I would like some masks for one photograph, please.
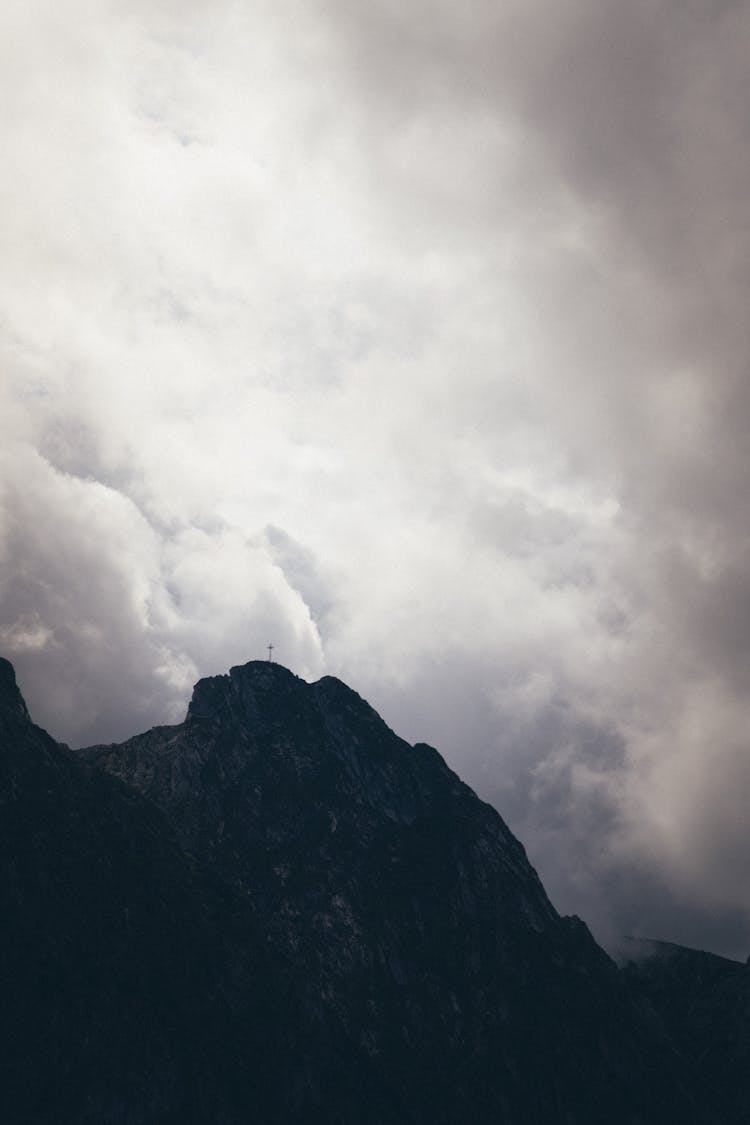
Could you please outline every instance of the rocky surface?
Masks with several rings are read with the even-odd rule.
[[[724,1125],[745,1125],[750,1119],[750,966],[708,953],[661,941],[630,940],[626,943],[622,957],[624,975],[633,993],[647,1000],[659,1015],[681,1053],[700,1082]]]
[[[660,1013],[647,989],[617,969],[578,919],[559,918],[520,845],[497,815],[451,772],[433,748],[402,742],[358,695],[331,677],[308,685],[277,664],[255,662],[198,683],[184,724],[153,729],[122,744],[73,752],[54,743],[28,719],[7,662],[0,663],[0,906],[8,923],[0,940],[0,969],[10,1002],[2,1010],[5,1122],[221,1122],[451,1125],[466,1121],[499,1125],[726,1123],[714,1106],[711,1075],[695,1074],[677,1022]]]
[[[236,1108],[222,1086],[230,1090],[233,1072],[254,1051],[260,1066],[244,1074],[250,1099],[263,1105],[262,1078],[268,1050],[259,1025],[245,1029],[242,1055],[235,1050],[234,1025],[246,1022],[243,1005],[269,1011],[269,958],[248,911],[184,854],[159,809],[116,779],[85,764],[30,722],[8,661],[0,661],[0,1115],[3,1125],[65,1125],[69,1122],[114,1123],[237,1121]]]

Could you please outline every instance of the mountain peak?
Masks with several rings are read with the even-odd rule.
[[[0,722],[3,727],[12,727],[30,722],[29,714],[23,697],[17,685],[14,667],[7,659],[0,657]]]
[[[280,664],[256,660],[197,682],[185,723],[151,729],[121,744],[68,752],[31,725],[10,664],[0,660],[0,729],[10,750],[0,763],[0,853],[20,858],[0,867],[0,900],[14,903],[0,946],[0,962],[20,966],[3,985],[8,996],[22,970],[25,982],[7,1023],[28,1028],[18,1051],[19,1090],[34,1089],[38,1072],[49,1073],[50,1113],[41,1118],[19,1093],[19,1112],[2,1120],[52,1122],[184,1120],[189,1125],[215,1120],[238,1125],[258,1115],[270,1125],[354,1120],[363,1125],[449,1125],[463,1119],[482,1125],[579,1125],[683,1122],[687,1125],[734,1125],[745,1121],[746,1060],[735,1052],[725,1070],[707,1069],[711,1090],[727,1089],[734,1100],[714,1111],[672,1043],[680,1040],[687,1058],[704,1057],[704,1040],[679,1039],[688,1015],[661,1024],[640,995],[659,1000],[660,979],[618,971],[578,918],[560,919],[519,843],[497,813],[458,778],[433,748],[400,739],[364,699],[333,676],[308,683]],[[746,967],[721,965],[722,1013],[741,995],[731,1036],[742,1044]],[[51,1105],[71,1073],[85,1073],[74,1108]],[[63,1028],[50,1061],[49,1036],[37,1039],[38,1026]],[[49,988],[51,966],[62,966],[65,988]],[[668,996],[685,993],[681,969]],[[706,973],[705,1012],[714,1002]]]
[[[233,700],[244,698],[246,702],[257,695],[263,696],[276,691],[283,685],[288,689],[293,684],[306,684],[287,668],[276,662],[256,660],[242,665],[233,666],[227,674],[205,677],[195,684],[187,715],[187,720],[206,719],[214,717]]]
[[[263,660],[253,660],[241,665],[232,666],[229,671],[229,676],[234,680],[241,683],[264,682],[280,682],[286,679],[304,682],[285,666],[277,661]]]

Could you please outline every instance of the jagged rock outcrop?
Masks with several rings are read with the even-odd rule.
[[[457,778],[433,748],[404,744],[357,694],[330,677],[309,685],[280,666],[263,661],[198,683],[184,724],[153,729],[122,744],[71,753],[31,724],[6,664],[0,665],[0,893],[7,926],[0,940],[0,968],[12,991],[1,1018],[4,1037],[22,1031],[4,1064],[9,1081],[4,1122],[112,1122],[339,1123],[349,1125],[568,1125],[726,1124],[680,1054],[679,1038],[641,990],[633,990],[579,920],[558,917],[520,846],[498,815]],[[34,1093],[33,1072],[41,1074],[41,1093]]]

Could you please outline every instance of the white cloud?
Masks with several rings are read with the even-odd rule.
[[[741,50],[744,15],[733,5],[502,4],[416,5],[166,4],[66,2],[54,6],[6,4],[1,15],[4,179],[0,192],[0,431],[3,437],[0,632],[37,720],[72,742],[125,736],[142,724],[180,718],[193,678],[263,654],[271,640],[280,659],[305,676],[333,670],[362,692],[408,737],[430,739],[510,816],[563,908],[586,912],[606,884],[611,894],[596,923],[640,919],[666,936],[657,905],[710,945],[709,909],[742,912],[742,879],[719,876],[744,840],[740,814],[746,724],[746,364],[747,134]],[[660,892],[628,880],[648,854]],[[737,920],[720,931],[726,949],[743,941]]]

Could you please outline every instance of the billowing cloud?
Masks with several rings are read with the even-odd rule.
[[[739,954],[749,945],[746,878],[750,640],[748,612],[747,295],[749,169],[744,56],[748,16],[740,4],[659,2],[389,3],[160,4],[64,2],[2,9],[5,179],[0,190],[0,429],[2,433],[0,647],[15,663],[34,718],[72,744],[120,738],[147,724],[181,718],[193,679],[261,655],[272,640],[279,659],[310,679],[329,671],[352,683],[406,737],[434,742],[521,835],[560,909],[582,913],[608,941],[622,928]]]

